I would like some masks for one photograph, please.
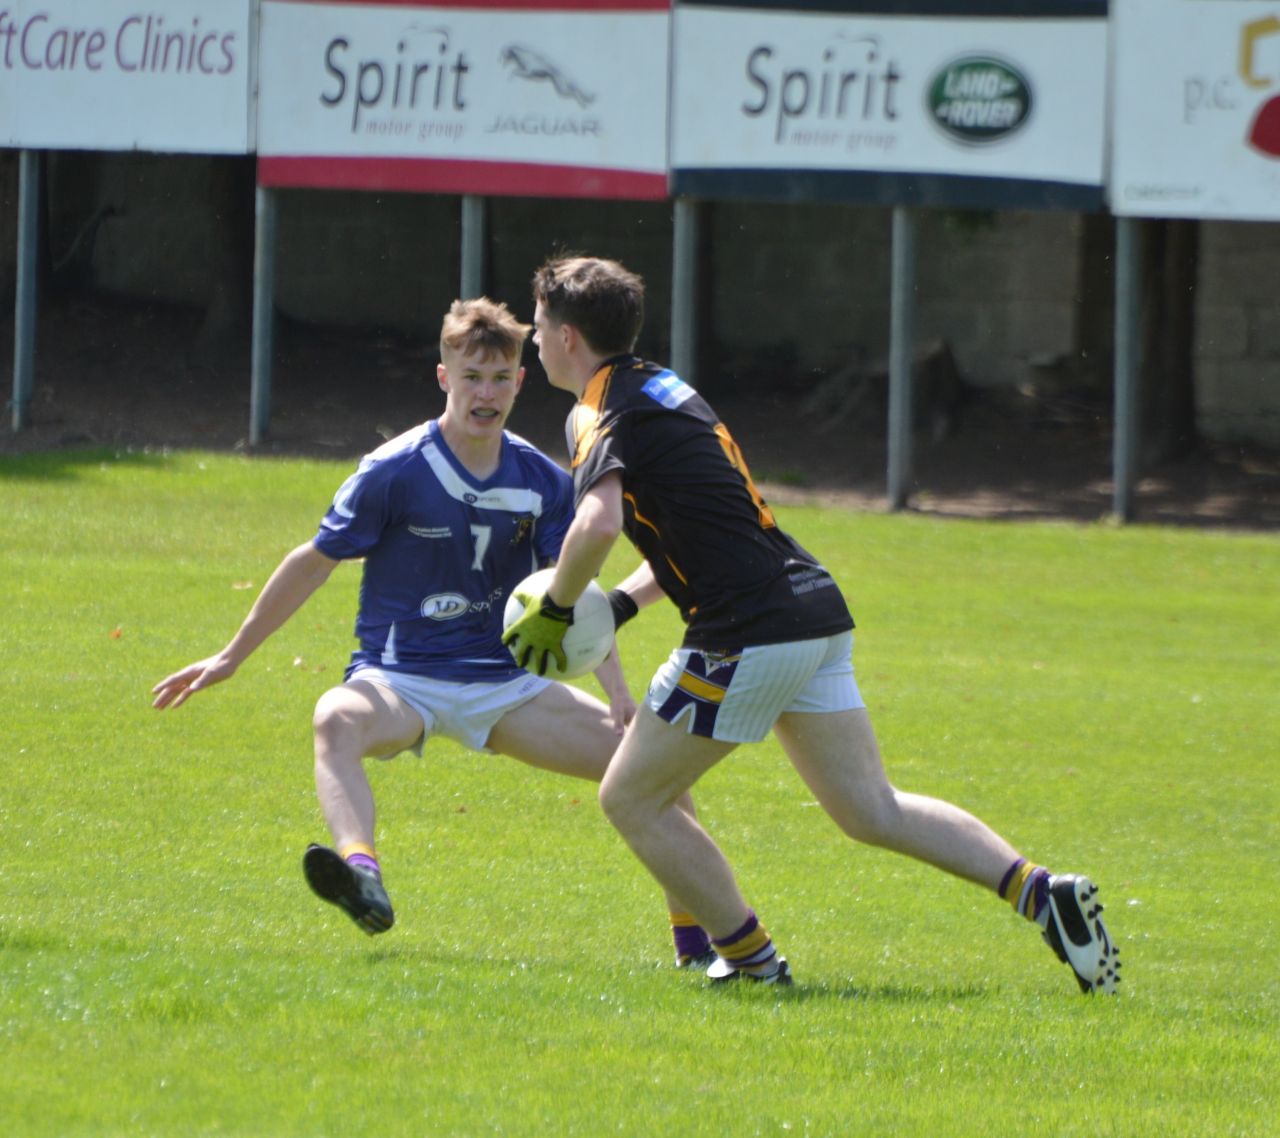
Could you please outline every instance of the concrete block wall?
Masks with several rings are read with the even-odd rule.
[[[83,268],[92,275],[84,283],[118,295],[188,305],[204,305],[209,295],[208,263],[210,237],[207,157],[145,154],[89,154],[73,152],[51,155],[45,166],[50,205],[50,241],[54,258],[66,257],[77,240],[86,241],[85,227],[92,224],[95,213],[109,208],[112,212],[102,216],[93,239],[92,262]]]
[[[455,196],[350,193],[335,191],[283,191],[279,204],[276,299],[280,311],[296,319],[352,327],[380,327],[431,340],[438,334],[440,317],[460,291],[461,199]],[[669,338],[671,221],[670,203],[562,202],[541,199],[493,198],[487,203],[490,251],[486,292],[511,306],[521,320],[532,321],[531,279],[537,266],[556,251],[589,251],[620,259],[647,278],[649,315],[645,332],[646,350],[655,355],[665,354]]]
[[[716,372],[700,378],[711,390],[780,382],[799,391],[853,359],[884,359],[888,343],[891,210],[881,207],[715,203],[707,208],[709,312],[704,331]],[[1075,350],[1082,220],[1077,215],[1033,212],[971,217],[924,210],[918,214],[916,340],[946,339],[964,378],[979,385],[1012,385],[1027,378],[1030,364]],[[296,320],[357,329],[379,328],[433,341],[441,314],[459,290],[460,198],[290,190],[280,195],[276,293],[279,310]],[[196,156],[58,154],[49,156],[50,234],[55,256],[94,212],[111,206],[96,235],[90,286],[108,293],[193,306],[205,305],[210,293],[209,162]],[[1212,222],[1202,225],[1196,332],[1197,391],[1202,428],[1209,437],[1280,443],[1280,225]],[[582,249],[619,258],[647,277],[650,313],[640,350],[661,360],[669,357],[672,220],[671,203],[578,202],[510,197],[489,200],[491,258],[488,291],[529,320],[531,272],[553,251]],[[17,154],[0,154],[0,300],[12,304],[16,248]]]
[[[773,354],[791,354],[799,377],[836,371],[856,353],[867,359],[884,359],[888,351],[891,211],[885,208],[836,205],[793,206],[721,203],[713,208],[715,331],[729,351],[774,348]],[[1075,296],[1078,285],[1078,218],[1069,214],[1017,213],[969,218],[935,211],[917,213],[916,267],[917,285],[916,339],[949,341],[963,376],[978,385],[1006,385],[1026,379],[1028,360],[1070,352],[1073,346]]]
[[[458,198],[313,190],[281,192],[278,202],[275,298],[279,312],[296,320],[352,328],[380,328],[429,339],[438,335],[440,317],[457,294],[460,253],[460,208]]]
[[[532,320],[531,279],[537,268],[551,255],[579,252],[619,259],[646,280],[646,320],[639,351],[664,361],[669,352],[671,293],[671,256],[673,245],[673,206],[668,202],[561,201],[550,199],[507,197],[488,200],[490,236],[490,295],[509,304],[522,320]]]
[[[767,382],[770,367],[792,372],[776,378],[802,386],[847,364],[855,356],[883,356],[888,343],[890,214],[886,210],[819,204],[804,206],[715,202],[709,213],[710,243],[711,335],[728,372],[754,382]]]
[[[1208,437],[1226,441],[1256,441],[1280,447],[1280,226],[1257,223],[1207,222],[1201,226],[1200,255],[1195,344],[1197,412],[1200,430]]]
[[[1031,362],[1070,354],[1075,347],[1075,303],[1079,282],[1079,216],[1049,212],[1014,212],[966,222],[963,215],[932,211],[919,214],[917,238],[917,339],[943,339],[950,344],[963,378],[979,386],[1010,386],[1026,380]]]
[[[16,298],[17,224],[19,169],[18,151],[0,151],[0,302],[6,309],[11,308]]]

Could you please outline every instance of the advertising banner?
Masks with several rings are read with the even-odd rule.
[[[262,184],[462,193],[652,199],[666,196],[669,7],[666,0],[455,3],[318,3],[301,0],[263,0],[259,105],[259,177]]]
[[[1269,220],[1280,219],[1280,3],[1255,0],[1114,0],[1114,121],[1110,205],[1119,215]]]
[[[166,0],[149,4],[129,0],[10,0],[0,4],[0,145],[33,149],[151,150],[164,152],[243,153],[252,149],[252,0]]]
[[[673,190],[692,196],[846,200],[984,208],[1054,207],[1091,210],[1101,204],[1105,139],[1107,26],[1105,3],[1043,1],[1033,4],[837,3],[814,0],[795,4],[680,3],[674,12],[672,148]]]

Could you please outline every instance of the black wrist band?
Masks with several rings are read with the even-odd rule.
[[[615,630],[637,615],[639,610],[638,606],[632,597],[627,592],[620,588],[616,588],[610,591],[607,595],[613,614]]]
[[[574,610],[573,606],[562,606],[553,601],[548,594],[544,594],[541,601],[540,610],[543,614],[559,621],[569,624],[573,623]]]

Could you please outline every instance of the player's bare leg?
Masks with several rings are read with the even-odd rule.
[[[317,790],[323,812],[337,849],[312,844],[304,854],[304,872],[311,887],[318,895],[343,909],[366,933],[385,932],[395,921],[383,884],[374,846],[375,808],[371,789],[363,767],[363,758],[390,756],[414,744],[425,730],[421,717],[391,691],[359,680],[329,690],[318,701],[314,715],[315,771]]]
[[[494,728],[487,743],[490,749],[538,768],[600,783],[620,740],[606,705],[579,689],[562,684],[552,684],[534,698],[505,715]],[[683,919],[691,910],[668,890],[665,895],[673,924],[678,966],[705,966],[710,960],[708,940],[693,918]],[[686,791],[675,800],[678,809],[693,818],[695,814],[692,798]]]
[[[1010,844],[973,815],[946,801],[896,790],[887,780],[868,713],[862,709],[831,713],[782,715],[774,730],[795,767],[828,814],[853,839],[902,853],[992,889],[1011,903],[1016,912],[1034,922],[1057,957],[1071,967],[1083,992],[1114,992],[1119,979],[1119,952],[1101,919],[1096,887],[1088,878],[1074,875],[1053,876],[1047,869],[1027,862]]]
[[[775,726],[775,733],[794,766],[827,813],[851,838],[919,859],[962,878],[996,889],[1009,866],[1020,855],[1008,842],[967,811],[940,799],[899,791],[888,782],[867,710],[812,714],[784,713]]]
[[[421,716],[390,690],[359,680],[333,688],[320,697],[314,713],[315,776],[320,805],[336,845],[340,848],[353,842],[373,846],[375,813],[372,791],[361,761],[366,757],[386,757],[412,746],[423,734],[424,726]]]
[[[769,936],[745,902],[726,857],[696,819],[678,806],[693,784],[736,745],[689,734],[642,706],[614,757],[600,789],[602,808],[634,853],[671,896],[679,897],[711,936],[721,959],[712,964],[708,974],[714,979],[726,979],[742,974],[776,982],[789,982],[785,962],[778,960]]]
[[[601,780],[620,739],[610,719],[608,707],[584,691],[566,684],[556,683],[547,686],[532,699],[505,714],[492,729],[487,745],[492,750],[543,770],[597,782]]]

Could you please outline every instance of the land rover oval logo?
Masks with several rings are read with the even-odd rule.
[[[928,103],[931,114],[943,131],[963,143],[982,144],[997,141],[1015,132],[1027,121],[1032,109],[1032,95],[1030,85],[1022,74],[1010,64],[992,57],[970,56],[950,62],[934,78],[928,89]]]

